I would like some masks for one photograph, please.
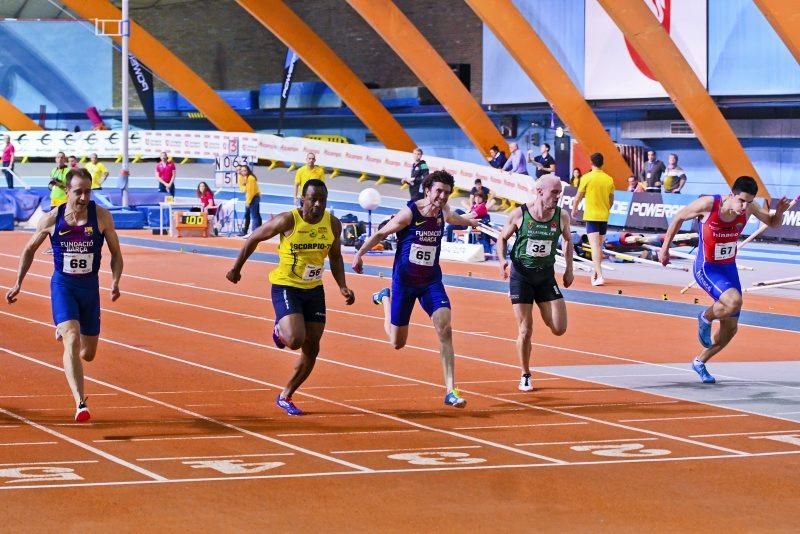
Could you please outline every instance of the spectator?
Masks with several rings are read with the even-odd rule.
[[[649,150],[647,153],[647,161],[641,173],[641,179],[644,183],[647,192],[661,192],[661,176],[666,171],[666,167],[663,162],[657,159],[655,151]]]
[[[414,161],[411,168],[410,177],[401,180],[409,185],[410,200],[415,201],[420,200],[424,195],[422,186],[423,180],[429,175],[429,168],[426,162],[422,159],[423,151],[418,147],[413,150],[414,157]]]
[[[582,173],[580,169],[576,167],[572,171],[569,183],[574,187],[578,188],[580,184]]]
[[[630,176],[628,179],[628,185],[627,192],[646,192],[643,183],[634,176]]]
[[[245,207],[249,216],[244,223],[247,224],[252,221],[252,232],[262,225],[262,221],[260,211],[260,191],[256,176],[253,174],[248,165],[244,164],[238,168],[240,184],[245,183]],[[248,227],[244,225],[240,235],[245,236],[248,232]]]
[[[6,134],[4,136],[5,146],[2,153],[2,163],[3,171],[7,182],[7,186],[10,190],[14,188],[14,178],[11,172],[14,168],[15,152],[15,148],[11,141],[10,136]]]
[[[551,148],[548,143],[543,143],[540,147],[540,155],[532,159],[530,158],[530,154],[529,152],[528,162],[536,165],[536,179],[546,174],[555,174],[556,166],[555,161],[549,153]]]
[[[495,145],[489,148],[490,157],[487,159],[491,167],[499,169],[503,168],[507,160],[507,159],[503,151],[502,151]]]
[[[667,193],[680,193],[687,180],[684,170],[678,165],[678,156],[673,153],[668,156],[668,163],[664,183],[664,191]]]
[[[213,193],[205,181],[201,181],[198,185],[196,192],[196,194],[202,205],[202,211],[212,214],[216,213],[217,208]]]
[[[490,224],[490,217],[488,212],[487,199],[482,190],[477,190],[473,196],[473,203],[470,212],[474,218],[479,219],[482,223],[487,225]],[[484,253],[491,254],[492,250],[492,241],[490,237],[481,231],[478,238],[484,249]]]
[[[602,243],[607,231],[607,224],[614,197],[614,180],[602,170],[604,159],[602,153],[595,153],[590,156],[592,164],[592,170],[582,176],[580,186],[572,207],[572,218],[576,219],[579,206],[585,195],[586,201],[583,213],[583,219],[586,223],[586,230],[591,248],[592,260],[594,264],[594,271],[591,281],[592,285],[597,286],[605,284],[602,272]]]
[[[108,170],[103,163],[99,161],[96,153],[92,153],[90,156],[90,161],[85,166],[86,170],[88,170],[92,177],[92,189],[97,190],[101,189],[104,182],[107,178],[109,174]]]
[[[482,185],[482,179],[475,179],[473,188],[471,188],[469,195],[469,199],[464,199],[464,207],[470,210],[474,203],[474,195],[478,192],[482,193],[487,205],[487,209],[491,209],[495,203],[493,196],[491,193],[489,188]]]
[[[55,158],[56,166],[50,173],[50,181],[48,185],[50,189],[50,205],[51,209],[59,206],[67,202],[66,187],[66,176],[70,169],[67,165],[66,160],[66,156],[64,152],[58,152]]]
[[[79,168],[79,162],[78,158],[74,155],[70,155],[68,158],[68,166],[70,170],[77,169]]]
[[[510,156],[502,168],[505,171],[527,175],[528,173],[525,160],[525,156],[519,148],[517,143],[509,143],[509,148],[511,152]]]
[[[297,170],[295,175],[294,190],[294,196],[296,204],[300,206],[302,201],[301,194],[304,183],[311,179],[318,179],[325,182],[324,168],[315,164],[316,158],[314,153],[310,152],[306,154],[306,163]]]
[[[167,152],[161,152],[159,162],[156,166],[155,172],[155,176],[159,183],[159,192],[168,192],[170,196],[175,197],[176,166],[168,157]]]

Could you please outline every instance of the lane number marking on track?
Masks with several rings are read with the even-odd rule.
[[[662,456],[671,454],[671,450],[654,448],[650,449],[645,449],[644,444],[638,443],[620,443],[616,444],[604,444],[576,445],[569,448],[577,452],[590,452],[595,455],[606,457],[613,457],[636,458]]]
[[[467,453],[462,452],[444,451],[422,451],[424,452],[402,453],[389,455],[388,458],[396,460],[405,461],[413,465],[433,466],[456,465],[464,465],[482,463],[487,461],[484,458],[472,457]]]
[[[750,439],[766,439],[776,441],[793,445],[800,447],[800,433],[795,434],[787,434],[773,435],[753,436],[749,436]]]
[[[79,481],[84,479],[74,472],[72,468],[49,466],[24,467],[6,468],[0,469],[0,478],[9,479],[4,481],[7,484],[34,482],[46,482]]]
[[[227,475],[245,475],[263,472],[285,465],[285,462],[247,462],[237,459],[225,459],[223,460],[206,460],[184,461],[182,463],[196,469],[211,469]]]

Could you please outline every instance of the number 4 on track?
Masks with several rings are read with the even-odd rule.
[[[284,462],[252,462],[246,463],[241,460],[231,459],[223,460],[209,460],[187,461],[181,462],[196,469],[212,469],[227,475],[242,475],[258,473],[270,470],[284,465]]]

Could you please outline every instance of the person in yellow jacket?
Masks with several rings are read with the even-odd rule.
[[[303,206],[278,215],[253,232],[241,250],[232,269],[225,276],[233,284],[239,282],[244,264],[260,243],[280,235],[278,251],[279,259],[277,267],[270,272],[271,296],[275,313],[273,340],[278,348],[302,349],[293,375],[284,389],[277,397],[276,404],[290,415],[303,415],[302,411],[292,403],[292,395],[308,377],[313,369],[319,350],[326,319],[325,295],[322,280],[327,256],[332,275],[347,305],[353,304],[356,295],[347,287],[341,248],[341,222],[326,210],[328,192],[324,182],[314,179],[305,182],[302,192]]]
[[[50,189],[50,203],[51,209],[55,208],[67,202],[66,185],[66,175],[70,169],[67,163],[67,159],[64,152],[58,152],[55,158],[56,167],[51,170],[50,175],[50,181],[48,185]]]
[[[302,166],[296,171],[294,185],[294,194],[295,202],[299,207],[300,194],[306,182],[311,179],[315,179],[325,182],[325,177],[324,168],[315,164],[316,158],[314,153],[310,152],[306,154],[305,165]]]
[[[260,212],[260,190],[257,179],[247,164],[239,165],[237,172],[239,188],[245,193],[245,216],[243,228],[239,235],[243,236],[247,234],[251,221],[253,232],[262,225],[262,220]]]

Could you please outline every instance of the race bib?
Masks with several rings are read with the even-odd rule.
[[[304,271],[303,276],[303,280],[308,281],[316,281],[322,279],[322,275],[324,271],[324,266],[313,265],[311,264],[307,264]]]
[[[424,266],[433,266],[436,256],[436,247],[432,246],[420,245],[415,243],[411,245],[409,256],[409,261],[414,264]]]
[[[552,241],[546,240],[530,240],[530,238],[527,242],[526,253],[528,256],[535,257],[545,257],[551,254]]]
[[[736,243],[716,243],[714,251],[714,259],[718,261],[730,259],[735,257],[736,253]]]
[[[63,258],[63,272],[66,274],[87,274],[91,272],[93,268],[93,253],[64,253]]]

